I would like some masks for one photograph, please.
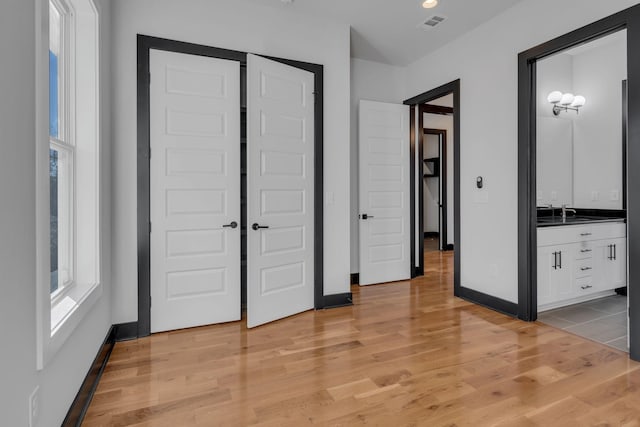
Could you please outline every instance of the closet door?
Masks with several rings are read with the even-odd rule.
[[[247,179],[248,237],[247,282],[247,327],[253,327],[311,309],[314,305],[314,96],[314,74],[254,55],[247,55],[247,154],[248,158]]]
[[[151,158],[150,162],[151,272],[151,332],[155,332],[237,320],[241,319],[240,283],[240,71],[238,62],[164,51],[150,50],[151,85],[150,90],[150,114]]]

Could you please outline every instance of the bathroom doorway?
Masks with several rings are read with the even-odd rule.
[[[632,359],[640,360],[640,312],[629,308],[637,307],[639,295],[634,278],[640,275],[637,264],[627,262],[636,258],[640,248],[634,238],[638,233],[639,170],[624,165],[640,162],[640,152],[634,142],[640,129],[639,102],[640,94],[632,83],[635,76],[640,76],[640,63],[626,53],[640,48],[640,7],[634,6],[519,54],[519,103],[518,114],[519,152],[519,206],[518,232],[519,236],[518,315],[521,319],[532,321],[549,315],[565,321],[572,321],[559,310],[573,310],[575,324],[562,327],[579,334],[578,329],[591,332],[604,327],[603,317],[612,316],[611,323],[628,322],[628,351]],[[570,54],[558,68],[570,68],[569,79],[558,79],[548,93],[540,95],[538,78],[545,74],[544,61],[564,53]],[[599,77],[610,72],[611,59],[587,58],[598,53],[602,55],[619,55],[624,58],[623,75],[616,75],[612,84],[588,83],[582,72],[591,68],[599,69]],[[554,170],[559,174],[571,178],[571,182],[564,181],[564,187],[554,187],[545,171]],[[625,335],[605,338],[587,337],[619,348],[624,347]],[[565,143],[570,149],[565,152],[539,155],[539,149],[547,146],[559,151]],[[603,315],[589,320],[577,313],[586,306],[589,310]],[[625,40],[627,46],[597,49],[617,38]],[[613,113],[619,114],[613,125],[598,124],[598,120]],[[626,304],[624,292],[628,284],[630,301]],[[622,81],[627,77],[630,83],[625,90]],[[608,98],[617,98],[618,102],[610,103]],[[629,102],[624,109],[625,94]],[[544,174],[539,182],[538,173]]]

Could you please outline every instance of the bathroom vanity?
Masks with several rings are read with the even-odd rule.
[[[559,217],[539,217],[537,232],[537,254],[538,312],[573,304],[613,294],[615,289],[625,287],[627,283],[627,243],[626,224],[623,218],[603,218],[580,216],[563,218]]]

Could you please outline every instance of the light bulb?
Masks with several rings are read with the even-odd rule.
[[[567,93],[563,94],[561,99],[560,102],[561,105],[566,106],[570,105],[574,100],[574,95],[570,93]]]
[[[548,95],[547,99],[549,103],[555,104],[561,101],[563,93],[559,91],[553,91]]]
[[[576,95],[570,107],[579,108],[585,105],[586,101],[585,97],[578,95],[577,97]]]
[[[422,2],[422,7],[427,9],[430,8],[437,6],[438,2],[438,0],[424,0],[423,4]]]

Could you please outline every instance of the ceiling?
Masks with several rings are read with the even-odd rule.
[[[422,0],[295,0],[290,4],[285,4],[280,0],[243,0],[250,2],[281,8],[289,8],[302,13],[325,17],[349,24],[351,28],[351,56],[357,58],[400,66],[405,66],[435,50],[494,17],[522,0],[439,0],[440,5],[430,9],[421,8]],[[446,20],[433,29],[416,28],[433,15],[444,16]]]

